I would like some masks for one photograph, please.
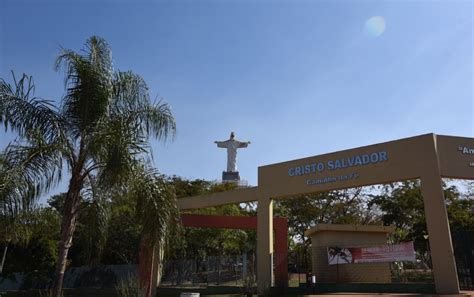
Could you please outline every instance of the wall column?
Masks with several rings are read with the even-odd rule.
[[[273,203],[271,199],[267,197],[260,197],[258,201],[257,216],[257,285],[258,293],[261,294],[265,293],[272,285],[273,273],[272,261],[273,249]]]
[[[274,226],[274,255],[275,253],[274,262],[275,267],[274,276],[274,287],[288,287],[288,227],[287,220],[279,218],[274,218],[273,222]]]
[[[456,268],[452,243],[442,184],[437,160],[435,166],[429,166],[431,170],[428,170],[421,178],[423,199],[430,246],[434,278],[436,290],[437,294],[459,294],[459,288]]]

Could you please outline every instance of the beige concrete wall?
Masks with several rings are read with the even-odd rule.
[[[343,231],[320,231],[311,234],[312,256],[312,266],[313,272],[316,276],[317,282],[328,283],[337,283],[335,282],[348,283],[360,282],[367,283],[391,283],[391,277],[389,263],[374,263],[352,264],[330,265],[328,263],[327,247],[333,246],[342,247],[367,247],[387,244],[387,233],[383,232]]]
[[[467,148],[467,150],[474,150],[474,138],[470,138],[447,136],[436,136],[436,144],[441,176],[445,177],[467,179],[474,179],[474,153],[466,153],[460,150],[461,149]]]
[[[214,193],[206,195],[197,196],[178,199],[178,206],[180,210],[184,210],[197,209],[222,205],[233,204],[247,202],[257,201],[259,196],[259,187],[251,187],[249,188],[242,188],[224,192]]]
[[[258,174],[258,184],[271,198],[281,198],[290,195],[309,193],[376,184],[419,178],[423,167],[427,161],[424,152],[432,148],[433,134],[429,134],[420,136],[347,150],[280,163],[259,167]],[[326,166],[325,171],[297,176],[289,176],[289,170],[295,167],[320,163],[326,164],[330,161],[344,159],[352,156],[376,153],[385,151],[389,160],[387,161],[367,165],[331,170]],[[357,173],[357,178],[347,180],[314,185],[308,184],[308,180],[314,180],[328,178],[337,178],[341,176],[346,176]]]
[[[433,269],[433,274],[437,293],[446,294],[451,294],[455,289],[459,290],[459,286],[450,230],[442,184],[440,163],[437,156],[436,138],[432,137],[433,147],[425,152],[427,160],[422,169],[421,184],[421,189],[424,203],[424,207],[431,251],[431,257]]]
[[[264,293],[273,285],[273,208],[273,201],[264,197],[261,197],[258,202],[257,234],[257,280],[259,292]]]

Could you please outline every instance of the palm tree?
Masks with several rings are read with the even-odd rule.
[[[60,296],[68,252],[71,245],[78,215],[78,206],[85,187],[92,178],[100,184],[108,186],[125,181],[133,165],[146,159],[150,149],[149,138],[153,137],[163,140],[175,133],[175,121],[167,104],[150,100],[147,86],[141,77],[131,72],[115,72],[113,68],[110,48],[104,39],[94,36],[88,39],[81,54],[63,48],[55,63],[56,71],[64,67],[65,73],[65,95],[61,100],[59,108],[55,108],[50,102],[34,97],[34,88],[23,93],[0,79],[0,121],[17,133],[26,143],[31,144],[32,135],[41,145],[39,151],[49,151],[48,157],[54,161],[45,160],[43,164],[44,170],[54,177],[60,177],[61,164],[58,160],[66,162],[70,177],[62,218],[58,261],[52,288],[54,297]],[[40,183],[46,186],[47,182]]]
[[[128,194],[131,199],[136,202],[136,217],[138,222],[141,227],[141,236],[139,262],[139,272],[140,286],[144,287],[146,291],[146,296],[150,297],[154,295],[154,290],[159,284],[162,275],[162,267],[165,247],[168,241],[170,235],[179,231],[180,223],[180,218],[174,186],[155,170],[141,166],[134,171],[134,176],[129,185]]]
[[[33,207],[35,198],[34,191],[35,187],[31,180],[27,178],[28,176],[24,171],[24,160],[12,159],[18,157],[17,153],[12,155],[11,146],[8,146],[5,151],[0,153],[0,241],[3,245],[3,251],[0,262],[0,275],[2,274],[8,248],[11,243],[15,244],[20,243],[26,243],[30,236],[30,230],[28,227],[28,218],[30,211]]]
[[[49,190],[58,180],[61,168],[61,159],[55,159],[55,155],[50,153],[51,148],[43,143],[41,138],[32,131],[24,131],[26,142],[18,139],[8,145],[0,154],[0,240],[4,246],[2,258],[0,264],[0,274],[2,273],[9,244],[27,243],[31,235],[31,229],[36,213],[36,203],[39,196]],[[12,88],[0,82],[0,93],[9,92],[13,94],[18,98],[26,98],[35,91],[32,78],[24,75],[18,80],[13,74],[14,86],[14,93]],[[37,113],[43,112],[41,108],[48,105],[47,101],[36,100]],[[5,122],[6,129],[10,123],[15,124],[15,121]],[[57,165],[44,168],[42,168],[46,164]],[[23,127],[16,126],[12,127],[22,129]]]

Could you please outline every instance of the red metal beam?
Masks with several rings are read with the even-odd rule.
[[[183,227],[204,228],[246,229],[253,230],[257,230],[257,217],[233,216],[196,215],[193,214],[181,214]],[[275,272],[275,285],[279,287],[288,287],[288,251],[287,236],[288,232],[287,219],[276,217],[273,220],[273,227],[275,234],[274,246]],[[139,277],[142,285],[147,286],[147,297],[152,295],[153,278],[156,259],[155,250],[145,245],[141,245],[139,259]]]
[[[257,217],[253,216],[226,216],[206,215],[182,214],[181,216],[183,226],[187,227],[202,228],[214,228],[237,229],[242,229],[257,230]],[[275,234],[274,246],[275,276],[275,285],[281,287],[286,287],[288,284],[288,245],[287,241],[288,227],[286,218],[275,217],[273,220],[273,227]]]

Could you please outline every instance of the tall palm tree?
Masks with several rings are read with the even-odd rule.
[[[79,53],[66,49],[62,50],[55,63],[56,70],[65,69],[65,95],[61,100],[59,108],[55,108],[51,103],[35,97],[32,91],[20,92],[4,81],[0,79],[0,121],[18,133],[25,142],[30,143],[32,134],[43,146],[42,150],[49,150],[48,158],[66,162],[70,177],[62,218],[58,261],[52,288],[54,296],[60,296],[68,252],[71,245],[78,215],[78,207],[82,192],[88,180],[95,179],[101,185],[111,185],[125,181],[133,165],[146,159],[150,148],[149,138],[153,137],[163,140],[175,133],[175,121],[167,104],[150,100],[147,86],[141,77],[131,72],[115,72],[113,68],[110,48],[104,39],[93,36],[86,41],[83,51]],[[60,175],[60,163],[44,162],[44,169],[54,177]],[[41,185],[49,185],[45,181]]]

